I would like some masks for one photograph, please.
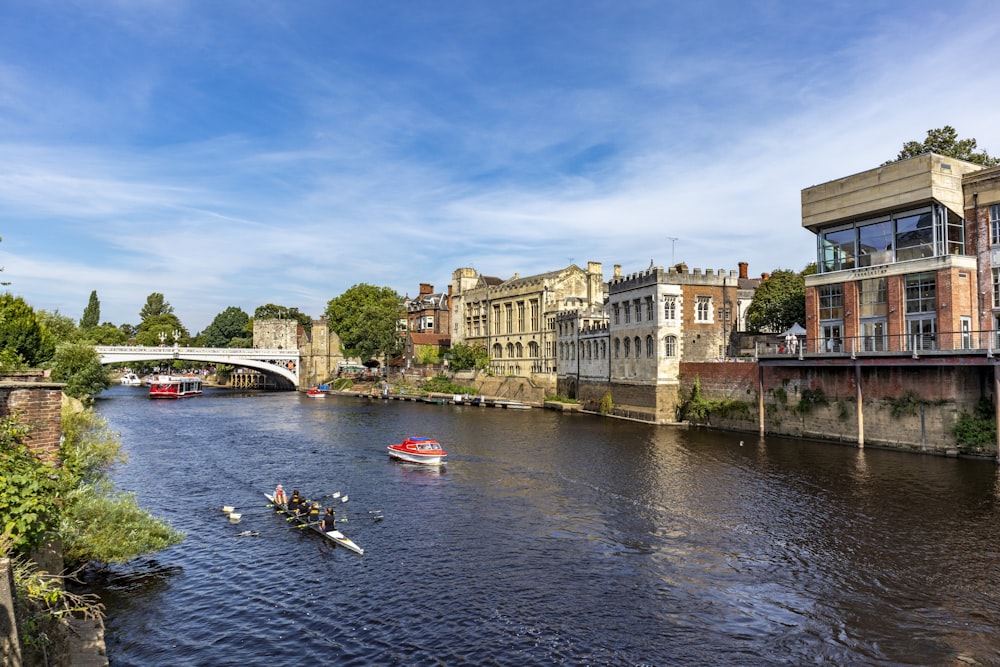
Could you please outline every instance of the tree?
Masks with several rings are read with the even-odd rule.
[[[378,287],[363,283],[352,287],[338,297],[329,301],[325,313],[329,328],[339,336],[345,355],[359,358],[363,361],[395,355],[400,348],[401,340],[397,333],[398,322],[403,316],[400,296],[389,287]]]
[[[965,139],[958,139],[957,131],[950,124],[940,128],[927,130],[927,137],[923,142],[913,141],[905,142],[902,149],[895,160],[888,160],[884,165],[930,152],[967,161],[985,166],[994,166],[1000,163],[1000,159],[990,156],[985,151],[975,152],[977,145],[975,138]]]
[[[451,347],[448,354],[450,370],[455,371],[469,370],[474,368],[478,370],[487,368],[489,364],[489,355],[485,347],[481,345],[475,345],[471,346],[464,343],[459,343]]]
[[[257,320],[270,319],[295,319],[300,324],[306,327],[311,326],[312,321],[311,317],[301,312],[296,308],[290,308],[273,304],[265,304],[257,308],[254,313],[253,319]]]
[[[172,314],[174,310],[166,300],[163,294],[154,292],[149,295],[146,303],[139,313],[140,317],[143,322],[149,318],[159,316]]]
[[[178,344],[187,344],[189,335],[177,316],[171,312],[167,314],[151,315],[145,318],[138,328],[134,341],[139,345],[156,346],[162,344],[172,345],[175,341],[174,336],[175,332],[179,334]],[[163,340],[159,337],[163,333]]]
[[[104,323],[100,325],[89,329],[82,335],[88,340],[98,345],[121,345],[127,342],[128,336],[118,327],[111,323]]]
[[[98,326],[100,319],[100,303],[98,299],[96,290],[91,292],[89,301],[84,311],[79,324],[80,329],[87,329]]]
[[[232,306],[216,316],[212,322],[200,335],[200,344],[209,347],[230,347],[234,339],[243,340],[246,326],[250,320],[249,315],[239,307]]]
[[[6,293],[0,296],[0,351],[3,359],[18,358],[28,367],[37,367],[53,357],[55,346],[52,335],[41,323],[32,308],[20,297]]]
[[[748,331],[752,333],[781,333],[796,323],[803,323],[805,318],[805,292],[803,275],[793,271],[779,269],[772,272],[768,278],[760,283],[748,308],[746,318]]]
[[[93,346],[81,343],[62,343],[57,347],[52,370],[52,379],[57,382],[67,383],[63,390],[68,395],[81,400],[97,394],[111,386],[112,382],[97,353]]]
[[[79,333],[76,322],[70,317],[62,315],[56,310],[50,313],[44,310],[37,310],[36,315],[39,322],[49,331],[53,338],[54,343],[66,342],[76,340]]]

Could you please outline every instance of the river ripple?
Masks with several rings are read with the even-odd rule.
[[[289,393],[245,394],[210,391],[200,398],[176,402],[149,401],[142,390],[118,386],[101,395],[96,408],[121,435],[131,458],[115,475],[120,488],[136,492],[142,505],[189,534],[184,544],[119,569],[104,594],[111,665],[268,665],[293,658],[298,665],[739,665],[820,664],[915,665],[1000,664],[995,636],[1000,623],[1000,598],[995,574],[1000,536],[1000,481],[994,463],[929,457],[793,440],[661,427],[539,410],[520,411],[333,398],[320,401]],[[362,558],[295,529],[265,509],[262,494],[278,482],[312,495],[346,491],[343,531],[367,550]],[[384,447],[408,434],[432,435],[449,450],[448,466],[427,469],[390,461]],[[235,504],[247,514],[239,524],[230,524],[220,509]]]

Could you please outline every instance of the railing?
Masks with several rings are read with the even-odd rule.
[[[915,357],[927,354],[944,354],[964,352],[992,356],[1000,351],[1000,331],[976,331],[944,332],[913,334],[820,338],[797,337],[794,341],[757,342],[756,347],[757,356],[766,358],[820,356],[844,357],[873,356],[897,356],[901,354],[909,354]]]

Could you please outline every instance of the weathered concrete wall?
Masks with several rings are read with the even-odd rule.
[[[861,375],[865,444],[916,451],[945,454],[955,450],[957,441],[951,430],[963,412],[972,413],[981,398],[991,400],[992,369],[978,366],[896,366],[862,366]],[[814,366],[810,367],[764,367],[765,433],[856,443],[859,436],[855,369],[851,366],[839,367]],[[689,395],[696,377],[700,380],[702,396],[711,399],[724,399],[730,402],[729,408],[710,416],[709,424],[714,427],[755,432],[758,428],[758,368],[756,363],[724,364],[683,365],[682,394]],[[995,449],[985,448],[980,454],[995,455]]]

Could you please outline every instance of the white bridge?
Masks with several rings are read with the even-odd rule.
[[[298,350],[251,348],[210,348],[182,347],[176,344],[172,346],[94,346],[103,364],[138,362],[154,362],[160,360],[186,360],[229,365],[250,368],[286,379],[296,388],[299,384],[299,374],[300,356]]]

